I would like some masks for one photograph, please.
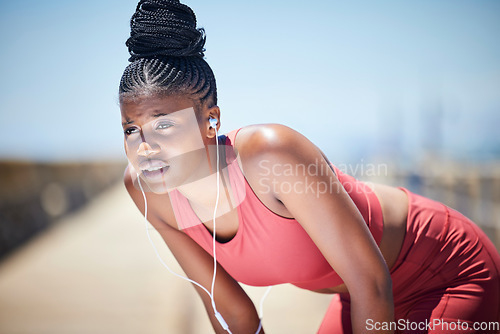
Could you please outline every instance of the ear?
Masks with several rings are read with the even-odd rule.
[[[215,129],[211,128],[209,120],[211,118],[213,118],[217,120],[217,124],[216,128],[218,133],[220,126],[220,110],[218,106],[213,106],[208,109],[206,113],[206,117],[207,137],[210,138],[215,138],[216,134]]]

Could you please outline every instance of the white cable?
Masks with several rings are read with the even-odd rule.
[[[137,173],[138,183],[142,193],[144,199],[145,205],[145,213],[144,218],[145,216],[145,226],[147,235],[150,242],[156,254],[156,255],[164,267],[166,267],[169,272],[180,278],[188,281],[198,286],[202,289],[209,295],[210,295],[210,293],[207,289],[197,282],[178,274],[169,268],[167,264],[164,262],[159,253],[154,243],[151,238],[148,227],[147,214],[147,202],[146,198],[145,193],[141,184],[139,173]]]
[[[216,201],[213,214],[213,249],[214,267],[211,287],[211,291],[209,291],[199,283],[184,276],[178,274],[172,270],[170,268],[162,259],[150,235],[148,227],[147,212],[148,214],[146,196],[141,183],[139,172],[137,175],[138,182],[145,204],[145,226],[147,235],[157,257],[162,264],[169,272],[178,277],[196,285],[206,292],[210,297],[215,316],[224,330],[231,334],[233,333],[229,329],[228,325],[216,308],[214,297],[214,291],[217,265],[216,252],[216,224],[215,219],[219,200],[220,188],[219,159],[219,146],[217,129],[214,127],[216,134],[216,142],[217,160],[216,167],[217,189]],[[259,314],[259,325],[256,334],[260,332],[262,328],[263,308],[263,303],[271,289],[271,285],[266,291],[260,301]]]
[[[256,334],[259,334],[262,328],[263,311],[263,307],[264,301],[268,295],[272,287],[273,286],[268,286],[265,292],[261,298],[259,308],[259,324]]]
[[[259,317],[262,321],[263,315],[263,307],[264,301],[267,297],[272,287],[273,286],[268,286],[264,294],[261,298],[261,299],[259,307]]]
[[[219,184],[220,180],[219,169],[219,156],[218,137],[217,130],[215,126],[216,140],[216,146],[217,156],[216,171],[217,187],[216,200],[214,209],[213,214],[213,233],[212,231],[213,237],[213,254],[214,264],[213,277],[211,287],[211,296],[215,295],[214,294],[214,289],[216,274],[217,263],[216,256],[216,221],[215,221],[219,198]],[[217,314],[214,298],[212,298],[212,306]]]
[[[184,276],[178,274],[171,270],[169,266],[164,262],[159,253],[150,235],[147,223],[148,223],[147,218],[148,209],[147,206],[147,201],[144,190],[142,186],[139,173],[137,173],[137,177],[139,186],[144,199],[145,207],[145,226],[147,235],[150,242],[155,252],[157,257],[165,268],[171,273],[180,278],[188,281],[196,285],[205,291],[209,295],[216,319],[217,319],[224,330],[231,334],[232,334],[227,324],[220,313],[218,312],[215,304],[214,295],[214,290],[216,274],[217,263],[216,256],[216,225],[215,221],[217,206],[218,208],[219,194],[219,183],[220,179],[219,168],[219,155],[218,140],[217,129],[216,132],[216,138],[217,160],[217,191],[216,202],[213,215],[213,250],[214,266],[212,282],[211,287],[211,291],[209,291],[199,283]]]
[[[212,307],[214,308],[215,316],[221,325],[228,333],[232,334],[229,329],[227,324],[220,313],[216,310],[215,306],[215,302],[212,293],[207,290],[207,289],[197,282],[186,277],[178,274],[172,270],[170,268],[163,260],[160,255],[154,243],[151,238],[148,227],[147,222],[148,224],[147,217],[147,200],[140,179],[139,173],[137,173],[138,183],[142,193],[145,205],[145,226],[147,235],[150,242],[155,252],[157,257],[162,264],[169,272],[178,277],[192,283],[196,285],[202,289],[208,294],[211,299],[212,303]],[[214,274],[215,276],[215,269]],[[213,292],[213,285],[212,290]]]
[[[227,324],[220,313],[218,311],[216,307],[214,296],[214,291],[216,275],[217,266],[216,249],[216,220],[215,222],[217,207],[218,207],[220,188],[219,159],[219,151],[218,134],[216,126],[212,128],[214,128],[216,136],[216,178],[217,186],[216,201],[213,214],[213,249],[213,253],[214,265],[210,296],[214,312],[217,319],[225,331],[231,333]]]

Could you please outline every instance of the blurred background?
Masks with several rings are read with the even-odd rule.
[[[249,2],[192,0],[184,2],[192,7],[207,35],[206,58],[217,76],[222,133],[253,123],[281,123],[292,127],[312,140],[342,171],[361,179],[401,186],[452,206],[477,222],[500,249],[500,43],[500,2],[483,0],[402,2],[396,1],[255,1]],[[125,164],[117,92],[120,75],[127,64],[128,52],[124,44],[129,34],[129,20],[136,7],[137,0],[77,1],[0,1],[0,113],[3,126],[0,135],[0,333],[206,333],[208,324],[192,287],[171,277],[160,265],[145,238],[142,217],[127,196],[120,182]],[[266,327],[270,333],[313,333],[330,298],[277,286],[266,302]],[[256,303],[263,290],[246,287]],[[163,256],[175,266],[167,249],[161,248]]]

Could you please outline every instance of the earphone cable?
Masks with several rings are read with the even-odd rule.
[[[171,273],[176,276],[180,278],[188,281],[196,285],[202,289],[210,296],[210,293],[207,289],[197,282],[179,274],[178,274],[171,269],[163,260],[158,251],[153,241],[149,232],[148,226],[147,213],[148,215],[147,201],[146,196],[141,183],[139,173],[137,173],[137,178],[140,189],[142,193],[145,205],[145,215],[144,213],[145,220],[144,218],[146,233],[151,244],[154,250],[157,257],[163,266]]]
[[[216,224],[215,219],[219,200],[220,190],[220,178],[219,167],[220,163],[219,158],[219,147],[217,130],[215,128],[216,134],[216,141],[217,161],[216,166],[217,190],[216,201],[213,216],[213,249],[214,267],[211,287],[211,291],[209,291],[199,283],[187,277],[180,275],[175,272],[164,262],[157,249],[153,241],[149,232],[147,219],[148,213],[147,199],[141,183],[139,172],[137,175],[138,184],[144,200],[145,209],[144,210],[144,219],[146,232],[149,240],[154,250],[157,257],[161,263],[169,272],[178,277],[194,284],[199,287],[209,295],[211,301],[215,316],[224,330],[231,334],[232,334],[227,324],[220,313],[218,312],[215,304],[214,293],[217,264],[216,251]],[[262,328],[263,308],[263,303],[271,288],[269,287],[261,298],[259,310],[259,325],[256,334],[260,332]]]
[[[219,141],[218,134],[216,126],[213,126],[216,136],[216,180],[217,184],[216,189],[217,189],[216,196],[216,201],[213,213],[213,236],[212,240],[213,244],[213,253],[214,265],[210,297],[215,316],[224,330],[231,334],[229,327],[225,321],[222,316],[218,311],[216,307],[214,296],[214,292],[216,275],[217,269],[216,246],[216,223],[215,219],[218,206],[220,190],[219,155]]]
[[[212,282],[211,286],[212,304],[215,312],[217,312],[214,299],[214,292],[216,273],[217,266],[216,251],[216,213],[218,205],[219,200],[220,184],[219,186],[220,181],[219,166],[219,153],[218,134],[215,126],[216,140],[216,150],[217,154],[216,163],[216,179],[217,184],[216,189],[217,189],[216,196],[216,200],[214,209],[213,214],[213,239],[212,237],[213,245],[213,253],[214,265]]]

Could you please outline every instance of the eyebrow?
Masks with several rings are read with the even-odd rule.
[[[154,114],[153,117],[156,118],[163,116],[167,116],[171,113],[156,113],[158,114]]]
[[[161,117],[163,116],[167,116],[171,114],[172,113],[157,113],[152,116],[155,118]],[[134,123],[134,121],[132,120],[127,120],[126,122],[122,122],[122,127],[126,125],[128,125]]]

